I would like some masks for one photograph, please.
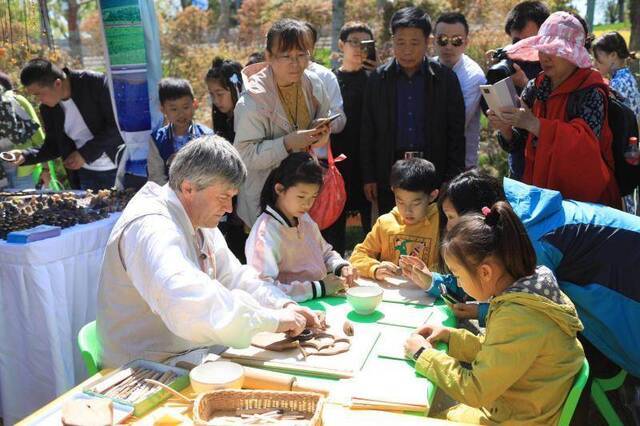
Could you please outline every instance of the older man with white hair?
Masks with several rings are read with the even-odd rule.
[[[232,211],[232,200],[246,176],[246,169],[235,148],[219,136],[204,136],[189,143],[178,152],[170,167],[168,184],[162,187],[148,182],[131,201],[114,227],[107,245],[100,281],[97,322],[98,336],[102,349],[101,366],[112,367],[140,358],[162,362],[195,349],[215,345],[246,347],[255,334],[262,331],[283,332],[296,336],[308,325],[317,327],[317,317],[309,310],[295,304],[271,283],[261,280],[255,270],[240,263],[231,252],[217,226],[222,216]]]

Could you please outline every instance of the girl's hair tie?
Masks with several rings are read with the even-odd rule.
[[[483,215],[485,218],[488,217],[491,212],[491,209],[489,207],[485,206],[486,207],[482,207],[481,211]]]

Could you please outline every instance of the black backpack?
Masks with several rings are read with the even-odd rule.
[[[626,162],[624,155],[630,137],[638,137],[638,123],[634,112],[621,101],[614,91],[609,91],[607,111],[608,117],[608,123],[613,135],[612,147],[615,171],[615,176],[621,196],[630,195],[634,189],[640,185],[640,165],[633,166]],[[578,116],[578,109],[587,93],[593,88],[588,86],[570,94],[567,105],[567,118],[570,120]]]

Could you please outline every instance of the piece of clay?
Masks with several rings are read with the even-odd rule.
[[[314,335],[311,339],[303,341],[296,338],[287,337],[284,333],[258,333],[252,340],[251,344],[256,347],[277,352],[282,352],[290,350],[299,350],[299,345],[304,348],[307,355],[316,355],[323,356],[334,355],[345,352],[350,349],[350,339],[346,337],[336,335],[330,332],[313,330]]]
[[[354,329],[353,325],[349,320],[345,320],[344,324],[343,325],[343,332],[344,332],[346,336],[353,336],[354,334]]]

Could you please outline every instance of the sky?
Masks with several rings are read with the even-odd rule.
[[[594,22],[594,24],[598,24],[605,23],[605,14],[606,4],[609,2],[606,0],[596,0]],[[581,15],[586,17],[587,0],[574,0],[572,3],[578,10]]]

